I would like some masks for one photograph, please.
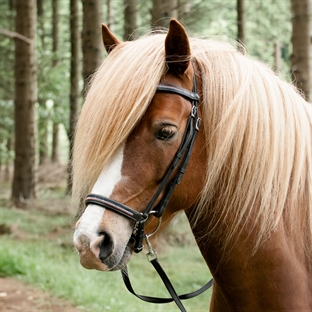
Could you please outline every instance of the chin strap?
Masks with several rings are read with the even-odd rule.
[[[147,235],[144,236],[149,251],[146,255],[148,260],[153,266],[161,278],[163,283],[171,296],[171,298],[163,298],[146,296],[138,294],[135,292],[130,281],[128,271],[126,265],[121,271],[123,280],[126,287],[128,291],[140,299],[147,302],[152,303],[160,304],[173,302],[173,300],[182,312],[187,312],[183,305],[181,301],[182,300],[190,299],[194,297],[199,295],[208,289],[213,285],[213,278],[206,284],[202,287],[196,291],[190,293],[179,295],[176,292],[166,273],[165,272],[158,261],[158,257],[156,252],[152,248]]]

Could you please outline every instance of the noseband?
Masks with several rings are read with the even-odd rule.
[[[176,186],[180,183],[189,161],[193,148],[197,132],[199,131],[201,120],[198,115],[198,104],[200,97],[197,92],[197,87],[196,76],[194,73],[192,91],[176,85],[164,83],[160,83],[157,87],[156,92],[172,93],[183,97],[191,103],[191,112],[188,118],[184,134],[180,146],[173,159],[158,188],[144,211],[145,212],[138,212],[131,208],[121,203],[103,196],[92,194],[88,195],[85,202],[87,206],[89,204],[94,204],[113,211],[136,222],[129,243],[134,247],[133,251],[137,253],[143,250],[143,240],[145,239],[149,251],[147,255],[150,262],[152,263],[159,274],[172,297],[173,298],[157,298],[138,295],[133,291],[126,268],[122,270],[123,278],[128,290],[142,300],[155,303],[164,303],[173,301],[177,304],[181,311],[185,311],[180,299],[188,299],[196,296],[212,286],[212,281],[210,281],[199,290],[189,294],[178,296],[165,273],[161,267],[157,260],[157,255],[153,250],[148,239],[152,234],[156,232],[159,226],[161,218],[167,206],[171,196]],[[144,230],[145,224],[150,214],[159,219],[159,223],[157,229],[152,233],[147,235]],[[164,190],[164,194],[159,203],[155,206],[157,199]],[[171,178],[172,174],[178,168],[176,174]]]

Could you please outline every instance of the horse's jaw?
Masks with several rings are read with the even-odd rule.
[[[115,271],[123,269],[129,261],[131,257],[133,249],[131,245],[129,243],[124,250],[123,253],[117,252],[111,255],[108,259],[105,260],[101,263],[109,269],[105,271]]]

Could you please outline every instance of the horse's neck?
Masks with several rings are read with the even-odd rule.
[[[244,236],[229,250],[222,251],[222,237],[210,237],[207,239],[202,238],[204,227],[199,225],[192,229],[200,249],[214,277],[214,286],[211,304],[211,311],[303,311],[312,311],[312,273],[309,269],[304,258],[297,253],[293,245],[286,236],[281,225],[266,241],[262,243],[258,250],[254,253],[252,241],[252,234],[248,233]]]

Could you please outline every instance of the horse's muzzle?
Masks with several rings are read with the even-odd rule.
[[[87,269],[94,269],[104,271],[108,271],[109,269],[108,265],[105,264],[105,259],[111,255],[113,251],[113,244],[110,238],[106,235],[101,235],[97,237],[93,236],[91,239],[85,235],[78,235],[79,230],[76,230],[74,238],[74,243],[77,250],[79,254],[80,260],[81,265]]]

